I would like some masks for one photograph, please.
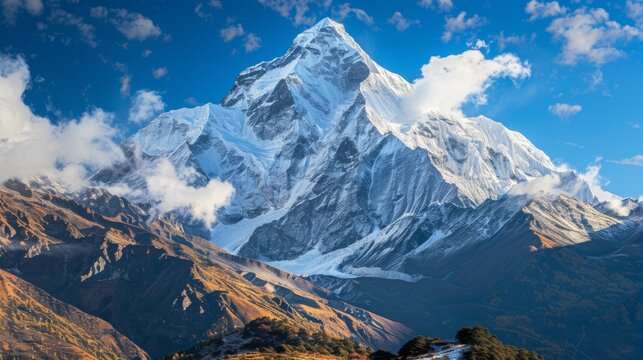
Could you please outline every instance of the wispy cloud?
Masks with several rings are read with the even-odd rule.
[[[168,72],[168,69],[165,67],[160,67],[158,68],[153,70],[152,74],[155,79],[159,79],[164,77],[167,76]]]
[[[219,33],[224,42],[229,42],[233,40],[238,37],[243,36],[245,32],[243,27],[240,23],[235,25],[231,25],[222,29],[221,29]]]
[[[91,16],[98,19],[105,19],[110,23],[129,40],[133,40],[142,41],[151,38],[160,36],[162,32],[159,26],[154,23],[151,19],[139,13],[131,12],[126,9],[108,9],[104,6],[92,7],[90,13]]]
[[[638,166],[643,167],[643,155],[635,155],[634,157],[617,160],[612,160],[608,162],[610,162],[619,164],[623,165]]]
[[[244,43],[244,47],[245,51],[249,53],[254,51],[260,48],[262,44],[262,39],[255,34],[253,33],[249,33],[246,37]]]
[[[525,12],[530,15],[530,20],[533,21],[539,19],[545,18],[552,17],[565,14],[568,10],[566,7],[562,6],[557,1],[545,2],[541,2],[536,0],[532,0],[525,6]]]
[[[418,1],[418,3],[421,7],[426,8],[436,9],[437,10],[446,12],[450,11],[453,7],[453,3],[452,0],[422,0]]]
[[[24,10],[28,13],[34,16],[41,15],[43,11],[44,6],[42,0],[2,0],[2,8],[5,25],[14,25],[16,20],[17,15]]]
[[[466,32],[468,30],[478,28],[486,24],[486,19],[475,14],[471,17],[467,18],[465,11],[461,11],[457,16],[453,17],[446,17],[445,20],[444,31],[441,38],[443,42],[448,42],[452,39],[455,34],[462,33]]]
[[[396,27],[397,32],[404,32],[413,25],[419,25],[420,21],[416,19],[412,20],[407,19],[401,12],[397,11],[386,21]]]
[[[317,19],[317,13],[319,10],[326,11],[332,6],[332,0],[257,0],[258,2],[266,7],[275,11],[285,18],[290,20],[295,26],[306,25],[313,25]]]
[[[68,26],[76,28],[84,42],[91,47],[97,47],[97,42],[95,34],[95,27],[85,21],[83,17],[77,16],[61,9],[56,9],[49,14],[48,19],[51,23]]]
[[[374,20],[365,10],[358,8],[354,8],[348,3],[344,3],[333,10],[333,15],[337,20],[342,21],[346,20],[350,15],[354,15],[358,20],[368,25],[374,25]]]

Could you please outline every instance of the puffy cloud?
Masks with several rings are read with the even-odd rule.
[[[90,24],[85,22],[84,18],[77,16],[65,11],[60,9],[56,9],[50,14],[48,18],[50,22],[57,24],[69,26],[74,27],[78,30],[84,42],[91,47],[96,47],[97,43],[95,33],[95,27]]]
[[[486,24],[486,19],[481,17],[476,14],[474,16],[467,18],[466,16],[466,12],[462,11],[458,16],[454,17],[446,17],[445,22],[444,31],[441,38],[444,42],[449,42],[452,38],[454,34],[464,32],[470,29],[478,28]]]
[[[643,38],[643,32],[636,28],[628,25],[623,26],[615,21],[610,20],[609,15],[604,9],[594,9],[588,10],[582,7],[571,14],[553,20],[546,30],[552,34],[554,39],[563,43],[560,61],[565,64],[574,65],[580,60],[584,59],[596,65],[600,65],[623,56],[623,52],[614,46],[621,42],[626,42],[636,38]]]
[[[138,13],[134,13],[124,9],[113,10],[115,16],[112,20],[114,25],[124,36],[130,40],[137,40],[142,41],[151,37],[158,37],[161,33],[161,29],[150,19]]]
[[[304,25],[313,25],[317,18],[314,14],[310,14],[317,9],[328,9],[332,4],[332,0],[256,0],[262,5],[277,12],[283,17],[290,20],[295,26]]]
[[[609,162],[611,162],[624,165],[636,166],[640,166],[643,167],[643,155],[635,155],[634,157],[618,160],[613,160]]]
[[[525,12],[530,15],[530,20],[542,19],[543,18],[552,17],[565,14],[567,12],[567,8],[559,4],[558,1],[544,2],[540,2],[536,0],[532,0],[525,6]]]
[[[113,115],[97,108],[82,115],[80,119],[69,121],[54,125],[48,119],[35,115],[24,102],[23,97],[29,83],[30,77],[28,66],[22,58],[0,56],[0,170],[0,182],[14,177],[28,182],[33,176],[48,176],[73,189],[84,185],[89,171],[93,171],[111,164],[124,158],[119,146],[112,141],[117,132],[110,126]]]
[[[244,43],[244,48],[247,53],[252,52],[260,48],[262,43],[262,39],[255,34],[253,33],[249,33],[246,37]]]
[[[165,108],[165,104],[163,101],[161,96],[156,91],[144,90],[140,90],[136,92],[129,110],[129,120],[136,122],[142,122],[150,119]]]
[[[531,75],[530,65],[511,54],[502,54],[488,60],[479,50],[468,50],[461,54],[444,57],[435,56],[430,59],[429,63],[422,67],[422,77],[414,82],[412,91],[403,100],[403,106],[407,112],[412,114],[425,113],[436,110],[460,112],[461,105],[470,102],[478,105],[485,104],[487,100],[486,91],[496,79],[507,77],[514,79],[526,78]]]
[[[559,117],[563,118],[567,118],[574,115],[578,113],[582,110],[582,106],[576,104],[556,103],[548,107],[548,111],[553,114]]]
[[[337,8],[333,11],[334,17],[336,17],[338,21],[343,21],[347,18],[352,14],[360,21],[368,25],[374,25],[374,20],[368,13],[362,9],[353,7],[348,3],[344,3]]]
[[[220,36],[223,40],[225,42],[229,42],[233,40],[237,37],[243,36],[244,32],[244,28],[241,24],[237,24],[235,25],[231,25],[227,27],[220,30]]]
[[[452,0],[420,0],[418,3],[421,7],[426,8],[436,8],[441,11],[449,11],[453,8],[453,4]]]
[[[475,42],[467,43],[467,47],[468,46],[473,49],[478,50],[483,50],[488,53],[489,49],[490,51],[490,46],[486,41],[479,39],[478,38]]]
[[[152,74],[155,79],[159,79],[166,76],[168,73],[168,69],[165,67],[161,67],[156,69],[154,69]]]
[[[207,185],[198,188],[190,185],[190,181],[196,177],[196,171],[190,168],[182,169],[179,174],[169,160],[163,159],[157,165],[153,173],[146,177],[146,182],[148,193],[155,201],[155,209],[160,212],[165,213],[173,211],[185,211],[195,219],[203,221],[209,228],[215,223],[217,210],[227,204],[234,192],[232,185],[214,179],[209,181]]]
[[[44,6],[42,0],[2,0],[2,7],[5,23],[10,25],[15,24],[15,20],[17,15],[20,11],[25,10],[30,14],[36,16],[42,14]]]
[[[107,9],[104,5],[90,8],[90,16],[100,19],[105,19],[110,23],[129,40],[135,40],[142,41],[151,37],[158,37],[162,33],[160,28],[150,19],[139,13],[131,12],[125,9]]]
[[[559,174],[552,173],[532,180],[519,183],[512,187],[509,192],[510,195],[526,195],[530,197],[560,195],[565,193],[561,188],[561,180]]]
[[[392,16],[392,17],[387,20],[388,23],[394,25],[397,31],[403,32],[413,25],[419,25],[421,21],[417,20],[409,20],[397,10]]]

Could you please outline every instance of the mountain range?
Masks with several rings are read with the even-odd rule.
[[[146,351],[152,358],[190,347],[206,337],[228,333],[261,316],[291,321],[311,330],[354,339],[371,347],[395,348],[414,332],[448,337],[464,326],[483,324],[509,343],[534,349],[550,358],[634,358],[643,351],[643,251],[643,205],[636,200],[597,195],[578,173],[558,166],[524,136],[484,116],[468,117],[453,111],[412,112],[404,104],[414,85],[375,63],[340,24],[327,18],[297,36],[285,55],[241,71],[228,95],[219,103],[165,112],[122,143],[126,159],[93,175],[94,187],[71,193],[38,181],[30,186],[10,181],[0,194],[0,266],[86,314],[111,323],[112,351]],[[218,210],[216,223],[209,224],[179,211],[159,215],[149,185],[149,175],[168,161],[178,173],[188,173],[190,185],[198,188],[218,179],[235,188],[228,204]],[[118,340],[125,335],[133,344]]]

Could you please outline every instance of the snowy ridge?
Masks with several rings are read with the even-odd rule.
[[[124,183],[145,195],[144,171],[161,158],[169,158],[177,169],[194,168],[204,181],[215,178],[230,182],[236,190],[230,205],[223,209],[218,222],[211,231],[211,240],[232,253],[256,258],[295,273],[324,274],[344,277],[375,276],[413,281],[422,276],[406,273],[406,260],[429,255],[445,256],[491,236],[526,205],[526,199],[505,195],[514,185],[550,174],[556,174],[569,194],[582,201],[593,203],[594,197],[587,185],[572,173],[559,173],[550,159],[523,136],[486,117],[468,118],[449,113],[432,113],[419,117],[406,115],[401,106],[402,98],[411,90],[412,84],[376,64],[346,32],[343,26],[327,18],[298,36],[284,56],[251,67],[240,73],[230,92],[219,105],[209,104],[200,107],[166,112],[125,142],[131,153],[143,155],[132,165],[98,174],[97,180],[113,185]]]

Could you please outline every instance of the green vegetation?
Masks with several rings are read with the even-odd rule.
[[[496,337],[483,327],[477,326],[472,328],[465,327],[456,333],[456,338],[461,344],[465,344],[471,346],[469,350],[463,356],[465,360],[542,360],[543,358],[536,353],[524,349],[520,349],[513,346],[505,345]]]
[[[434,354],[439,351],[462,351],[464,360],[543,360],[537,353],[504,344],[486,329],[479,326],[461,329],[456,335],[457,343],[417,335],[401,347],[396,355],[383,349],[374,351],[348,339],[335,339],[321,333],[310,333],[303,329],[283,321],[262,317],[247,324],[244,329],[228,337],[212,339],[201,343],[193,349],[175,354],[167,358],[171,360],[186,359],[198,359],[209,356],[223,356],[227,359],[246,360],[281,359],[314,359],[318,360],[331,359],[406,360],[429,354]]]

